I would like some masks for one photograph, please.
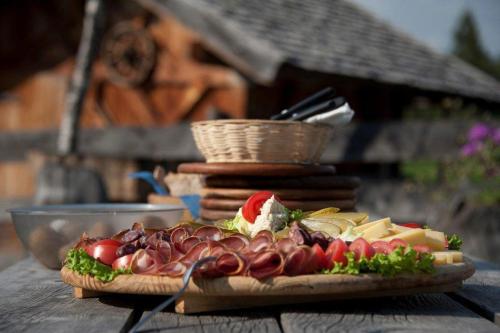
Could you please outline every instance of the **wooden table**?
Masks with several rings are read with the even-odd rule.
[[[156,316],[142,330],[149,332],[331,332],[343,331],[364,332],[394,331],[455,332],[500,332],[500,268],[491,264],[476,261],[477,273],[466,282],[462,290],[456,293],[344,301],[243,310],[197,315],[178,315],[171,309]],[[115,295],[81,300],[73,298],[72,289],[61,281],[58,271],[47,270],[32,259],[28,258],[0,272],[0,332],[125,332],[155,305],[162,301],[164,297],[145,297],[126,295]]]

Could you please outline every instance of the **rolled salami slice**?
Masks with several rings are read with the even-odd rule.
[[[267,235],[263,234],[264,235],[258,235],[252,239],[251,239],[250,243],[248,247],[249,250],[255,252],[259,252],[263,250],[267,249],[273,244],[272,242]]]
[[[228,252],[221,254],[218,258],[215,263],[216,269],[222,274],[226,276],[238,275],[242,274],[245,270],[246,266],[246,262],[241,256],[234,252]]]
[[[187,238],[186,238],[180,243],[180,247],[181,247],[183,253],[187,253],[191,248],[202,241],[199,237],[195,236],[191,236]]]
[[[292,239],[288,238],[284,238],[279,240],[274,244],[274,248],[280,252],[281,254],[285,256],[296,248],[296,244]]]
[[[158,253],[154,250],[149,250],[139,249],[133,256],[131,262],[131,269],[134,274],[156,274],[160,265],[160,259]]]
[[[170,277],[181,277],[185,273],[187,269],[187,265],[181,262],[170,262],[170,263],[163,265],[158,268],[158,274],[162,275],[166,275]]]
[[[199,228],[194,231],[193,236],[196,236],[203,240],[209,240],[218,241],[222,239],[223,237],[223,233],[218,227],[212,226],[204,226]]]
[[[244,236],[240,236],[232,235],[231,236],[221,239],[219,242],[227,248],[234,251],[240,251],[247,247],[248,246],[250,242]]]
[[[195,262],[201,258],[206,256],[209,254],[210,250],[209,244],[206,240],[195,245],[183,256],[178,260],[188,265],[190,265]]]
[[[273,250],[269,250],[257,253],[249,259],[248,274],[253,277],[257,279],[263,279],[268,277],[280,275],[283,271],[284,261],[281,255],[277,251]]]
[[[296,248],[287,255],[285,259],[284,268],[284,272],[286,275],[293,276],[301,274],[307,274],[313,272],[315,268],[313,262],[311,261],[312,257],[312,251],[310,247],[306,246],[301,246]]]

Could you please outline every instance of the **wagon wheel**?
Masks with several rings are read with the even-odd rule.
[[[128,23],[119,23],[105,36],[102,48],[101,58],[108,71],[110,80],[117,84],[128,86],[137,86],[145,83],[150,76],[155,66],[156,60],[156,48],[153,40],[148,31],[142,28],[138,28]]]

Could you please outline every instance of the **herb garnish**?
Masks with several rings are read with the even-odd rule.
[[[324,269],[321,273],[326,274],[346,274],[357,275],[361,273],[377,273],[386,276],[393,276],[400,273],[414,273],[421,272],[430,273],[434,272],[434,268],[433,264],[434,258],[433,254],[423,253],[418,253],[409,246],[406,251],[401,247],[388,254],[377,253],[370,259],[363,257],[359,260],[355,260],[353,252],[347,252],[345,255],[347,259],[347,265],[344,266],[337,262],[331,270]]]
[[[130,269],[124,269],[114,270],[110,267],[101,263],[86,253],[84,249],[81,248],[77,249],[71,249],[67,254],[65,262],[65,266],[70,269],[82,275],[91,275],[97,279],[104,282],[108,282],[112,281],[115,277],[121,274],[131,274]]]
[[[452,236],[447,238],[448,240],[448,249],[451,250],[460,250],[462,245],[463,241],[458,235],[454,234]]]

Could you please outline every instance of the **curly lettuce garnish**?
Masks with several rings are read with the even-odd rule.
[[[338,262],[331,270],[322,270],[322,274],[344,274],[357,275],[361,273],[377,273],[386,276],[393,276],[402,273],[416,273],[420,272],[427,273],[432,273],[435,269],[433,264],[434,256],[428,253],[418,253],[409,247],[406,251],[401,247],[388,254],[377,253],[370,260],[363,256],[360,260],[356,260],[352,251],[345,254],[348,264],[344,266]]]
[[[77,249],[71,249],[67,254],[65,261],[65,266],[69,269],[78,273],[81,275],[90,275],[99,280],[104,282],[108,282],[112,281],[115,277],[121,274],[131,274],[131,271],[128,269],[124,269],[114,270],[110,267],[101,263],[86,253],[84,249],[81,248]]]

